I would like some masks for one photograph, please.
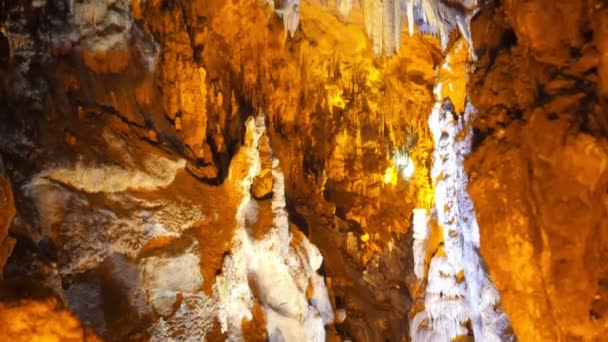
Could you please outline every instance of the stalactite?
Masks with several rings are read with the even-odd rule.
[[[406,4],[406,10],[408,26],[408,31],[410,36],[414,36],[414,1],[416,0],[404,0]]]
[[[282,8],[277,8],[273,1],[271,7],[283,18],[285,34],[289,33],[290,37],[294,38],[293,37],[297,28],[299,24],[299,14],[300,0],[284,0]],[[267,0],[270,2],[271,0]]]
[[[395,44],[396,39],[395,36],[396,35],[395,28],[395,16],[394,7],[395,0],[384,0],[383,6],[383,24],[382,26],[383,36],[384,54],[391,57],[396,49]]]
[[[383,19],[384,17],[383,4],[382,0],[373,0],[372,15],[372,42],[373,50],[376,55],[380,55],[382,53],[383,41]]]
[[[394,38],[395,50],[398,54],[400,48],[401,40],[401,27],[402,23],[401,18],[402,15],[401,10],[401,0],[391,0],[393,9],[393,27],[392,29],[394,33]]]
[[[337,8],[340,15],[344,18],[348,17],[349,14],[352,8],[352,0],[337,0]]]
[[[401,39],[400,38],[402,22],[402,8],[405,8],[408,26],[408,31],[411,37],[414,33],[414,25],[418,26],[420,33],[438,35],[442,49],[446,50],[452,31],[457,28],[469,45],[471,55],[475,60],[470,27],[470,21],[480,8],[476,0],[460,0],[448,3],[438,0],[361,0],[361,7],[364,19],[365,30],[372,43],[372,49],[376,55],[384,54],[389,56],[399,51]],[[300,0],[285,0],[281,8],[276,7],[274,0],[267,0],[270,6],[283,18],[285,32],[293,37],[299,23],[299,12]],[[352,9],[352,0],[337,0],[336,4],[339,15],[345,18],[349,15]]]
[[[364,23],[366,31],[368,38],[372,37],[373,22],[372,18],[373,14],[373,8],[375,1],[376,0],[361,0],[362,2],[362,8],[364,19]]]

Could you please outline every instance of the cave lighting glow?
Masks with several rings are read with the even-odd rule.
[[[390,184],[394,186],[397,184],[398,178],[400,175],[403,180],[407,181],[411,179],[414,174],[415,170],[415,166],[413,160],[409,156],[405,154],[397,153],[392,159],[390,164],[385,171],[383,178],[383,182],[386,184]]]
[[[383,182],[386,184],[390,184],[394,186],[396,185],[398,176],[397,175],[397,171],[394,165],[390,165],[386,170],[384,175],[383,178]]]
[[[394,162],[400,172],[401,175],[404,180],[408,180],[414,175],[415,169],[414,163],[412,159],[408,156],[404,155],[399,155],[395,158]]]

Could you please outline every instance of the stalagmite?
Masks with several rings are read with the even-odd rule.
[[[430,262],[424,295],[424,310],[416,313],[411,321],[411,337],[415,341],[451,340],[472,332],[477,341],[489,341],[510,340],[514,338],[507,331],[510,325],[506,316],[500,307],[500,299],[478,253],[479,247],[479,234],[473,206],[466,190],[468,180],[464,168],[464,158],[470,149],[472,134],[468,125],[474,114],[474,108],[468,103],[464,115],[457,117],[450,99],[438,99],[429,118],[429,126],[434,139],[435,146],[433,167],[431,174],[435,184],[435,208],[437,215],[437,222],[443,232],[443,242]],[[424,241],[423,216],[421,212],[414,212],[414,242],[415,272],[418,277],[421,272],[420,257],[421,241]],[[468,331],[467,324],[470,320],[472,331]]]
[[[449,138],[454,136],[455,129],[450,120],[452,114],[438,102],[435,106],[429,120],[429,125],[435,139],[435,148],[432,174],[434,178],[440,177],[435,186],[435,205],[438,223],[443,229],[443,246],[439,248],[430,262],[427,278],[427,284],[424,295],[424,304],[425,310],[417,313],[412,321],[412,339],[416,341],[427,341],[450,340],[467,334],[466,322],[469,317],[465,309],[466,283],[461,279],[463,268],[461,258],[462,248],[459,244],[461,237],[456,226],[455,213],[451,210],[455,204],[456,197],[450,184],[445,183],[451,179],[450,174],[455,168],[455,154],[450,151]],[[438,114],[447,121],[441,121],[442,127],[437,119]]]
[[[406,9],[408,25],[408,31],[410,36],[414,36],[414,4],[415,0],[405,0],[406,4]]]
[[[325,341],[325,324],[333,323],[334,313],[330,304],[324,279],[316,273],[322,262],[322,257],[317,248],[308,241],[304,236],[294,239],[295,232],[290,231],[285,205],[284,184],[283,175],[277,159],[273,159],[272,172],[274,180],[272,205],[273,221],[273,228],[259,239],[255,239],[248,231],[249,217],[256,216],[259,209],[256,200],[251,197],[249,190],[255,176],[260,173],[261,164],[258,149],[258,143],[265,129],[263,116],[258,116],[255,120],[250,118],[247,124],[247,135],[250,140],[245,149],[249,166],[249,172],[241,183],[243,198],[237,212],[238,227],[233,242],[233,248],[230,255],[225,260],[222,274],[217,277],[215,288],[219,296],[219,315],[222,331],[227,332],[229,340],[242,340],[240,325],[244,318],[249,320],[253,318],[251,310],[256,300],[263,307],[266,318],[269,341]],[[311,283],[312,291],[311,304],[307,301],[306,290]]]
[[[414,272],[418,280],[421,281],[425,278],[425,259],[428,235],[428,227],[426,209],[422,209],[418,208],[413,210],[413,235],[414,241],[413,246]]]

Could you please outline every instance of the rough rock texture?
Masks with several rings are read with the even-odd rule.
[[[187,330],[199,339],[223,340],[231,336],[266,339],[311,321],[320,337],[317,297],[307,289],[326,282],[330,305],[340,318],[325,330],[328,339],[344,338],[358,341],[403,340],[409,336],[405,322],[412,307],[411,283],[415,281],[410,214],[413,208],[432,206],[433,190],[430,174],[433,144],[426,124],[433,101],[432,87],[436,79],[443,81],[441,42],[449,49],[466,47],[452,39],[401,35],[399,53],[391,58],[374,56],[380,42],[395,42],[394,26],[368,39],[361,9],[352,11],[351,1],[340,1],[335,11],[317,1],[285,1],[282,9],[259,0],[89,1],[0,1],[0,149],[14,193],[17,215],[8,233],[18,242],[5,268],[5,285],[42,287],[59,300],[108,340],[188,338]],[[478,108],[473,149],[467,164],[471,193],[480,224],[481,250],[520,340],[590,339],[602,336],[606,323],[606,217],[606,97],[608,86],[606,10],[599,1],[507,0],[485,5],[471,31],[479,59],[465,93],[466,79],[452,80],[440,95],[449,96],[456,113],[461,113],[468,101]],[[243,235],[257,241],[254,246],[275,255],[271,220],[281,216],[282,242],[289,231],[293,241],[311,240],[324,258],[307,264],[301,249],[284,243],[276,267],[282,268],[281,283],[296,284],[291,310],[283,310],[262,276],[269,266],[249,260],[253,252],[238,254]],[[236,217],[244,197],[248,199],[252,186],[241,187],[250,167],[242,155],[247,116],[266,113],[266,133],[259,148],[263,174],[257,174],[260,199],[271,195],[273,200],[251,200],[252,212]],[[237,279],[248,306],[226,322],[209,316],[220,311],[217,276]],[[276,160],[280,161],[286,208],[272,207],[277,194]],[[231,269],[232,252],[247,263]],[[450,68],[465,68],[467,59],[451,60]],[[468,4],[475,1],[429,1],[415,3]],[[309,316],[301,322],[296,318],[298,311]],[[11,292],[14,300],[29,294]]]
[[[536,0],[532,1],[504,1],[502,6],[486,8],[472,27],[478,51],[483,51],[469,87],[471,102],[477,106],[479,115],[474,124],[476,140],[467,164],[470,179],[469,191],[477,209],[481,237],[481,250],[499,290],[507,313],[520,340],[531,341],[566,339],[596,340],[605,335],[608,324],[606,308],[606,270],[605,262],[608,227],[608,152],[604,66],[606,10],[601,2],[583,1],[554,2]]]
[[[24,300],[20,301],[5,303],[0,303],[0,318],[3,323],[0,327],[0,336],[3,340],[18,341],[49,340],[53,341],[86,342],[90,342],[103,341],[89,328],[83,327],[77,318],[68,310],[60,306],[56,300],[37,301],[31,300]]]
[[[237,213],[238,226],[233,239],[233,246],[230,256],[225,258],[222,275],[218,276],[215,289],[218,294],[219,318],[223,332],[227,335],[228,340],[240,340],[250,338],[244,335],[241,328],[244,321],[256,321],[254,305],[259,305],[263,308],[268,336],[271,341],[303,341],[320,342],[325,341],[326,333],[324,326],[332,324],[334,320],[333,311],[324,279],[317,272],[323,262],[323,258],[316,247],[297,229],[291,229],[285,208],[284,177],[278,160],[274,159],[272,163],[273,193],[270,207],[250,196],[249,190],[255,176],[259,176],[262,169],[262,159],[268,160],[268,155],[262,158],[260,146],[261,138],[265,130],[264,116],[260,115],[247,121],[247,132],[244,146],[234,160],[243,160],[247,166],[245,177],[241,181],[242,198]],[[229,177],[233,177],[236,173],[230,172]]]
[[[337,308],[346,310],[346,318],[335,334],[360,340],[401,339],[408,335],[405,321],[410,308],[405,279],[411,272],[408,238],[409,213],[416,203],[430,199],[428,168],[431,145],[425,123],[432,99],[433,66],[440,58],[436,39],[418,36],[403,38],[403,53],[389,60],[375,57],[363,27],[347,25],[321,7],[301,6],[302,19],[293,39],[286,40],[280,18],[267,6],[252,0],[231,1],[107,2],[66,3],[39,2],[33,7],[14,2],[2,3],[9,45],[7,58],[2,67],[3,79],[19,81],[2,83],[1,154],[15,166],[10,176],[16,185],[22,220],[11,228],[21,239],[17,247],[22,251],[9,264],[13,281],[22,280],[26,274],[49,287],[85,321],[109,339],[140,338],[152,333],[170,337],[184,327],[179,318],[207,311],[207,298],[190,296],[191,289],[164,288],[162,297],[144,286],[158,277],[145,275],[149,258],[200,254],[203,296],[211,297],[216,273],[220,272],[236,226],[235,217],[241,192],[236,178],[229,181],[230,165],[244,139],[245,117],[260,110],[267,113],[267,139],[284,172],[286,203],[290,219],[319,249],[325,260],[321,268]],[[268,227],[261,224],[268,217],[250,221],[254,236],[264,236]],[[416,167],[411,180],[401,175],[402,161],[412,160]],[[211,322],[212,326],[195,328],[216,335],[221,325]],[[260,201],[260,215],[267,215],[270,201]],[[108,302],[108,293],[117,293],[121,306]],[[171,266],[158,268],[173,273]]]
[[[272,173],[270,169],[265,169],[260,172],[260,175],[256,176],[253,181],[251,188],[251,193],[253,197],[257,200],[267,199],[272,197],[272,190],[274,182],[272,177]]]
[[[463,38],[453,46],[437,70],[437,79],[434,91],[436,101],[428,120],[434,143],[433,164],[431,171],[434,190],[434,202],[431,208],[416,208],[413,214],[413,248],[414,268],[417,284],[408,284],[415,296],[415,303],[412,309],[410,324],[412,341],[452,340],[472,336],[479,341],[511,341],[515,340],[510,324],[502,308],[498,292],[479,253],[479,232],[474,206],[467,192],[468,177],[464,169],[464,158],[470,152],[473,134],[472,123],[476,115],[476,110],[466,99],[467,50]],[[459,111],[451,102],[459,103]]]
[[[9,231],[15,212],[15,208],[11,183],[6,174],[4,164],[0,156],[0,234],[0,280],[2,277],[2,273],[4,266],[12,251],[16,241],[13,237],[8,236]]]
[[[410,254],[403,234],[408,231],[410,210],[418,199],[429,194],[428,165],[430,145],[424,122],[432,101],[430,85],[433,78],[433,68],[439,49],[434,40],[418,36],[404,39],[403,45],[411,47],[392,60],[375,59],[362,28],[345,25],[334,16],[314,6],[301,6],[300,26],[292,39],[285,40],[283,28],[277,16],[253,2],[245,1],[237,3],[209,4],[189,13],[194,17],[200,12],[205,18],[203,31],[195,17],[185,21],[191,31],[200,32],[201,49],[194,53],[201,61],[224,106],[231,92],[246,99],[240,107],[253,106],[268,114],[268,135],[273,149],[283,168],[288,209],[291,218],[319,248],[325,259],[324,268],[340,306],[347,308],[347,319],[339,329],[341,334],[362,340],[399,339],[407,335],[405,320],[410,307],[404,278]],[[418,166],[413,182],[394,174],[394,183],[383,181],[398,153],[411,155]],[[352,253],[348,253],[345,241],[349,233],[354,239]]]

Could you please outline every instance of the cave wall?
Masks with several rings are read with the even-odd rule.
[[[0,157],[0,207],[2,214],[0,217],[0,277],[1,277],[3,268],[7,260],[11,254],[15,244],[15,239],[9,235],[9,231],[15,212],[15,206],[13,196],[12,186],[6,173],[4,163]]]
[[[529,341],[566,339],[594,340],[605,334],[606,249],[608,165],[605,83],[606,10],[602,2],[588,1],[555,2],[537,0],[533,1],[506,1],[482,11],[473,24],[473,36],[480,58],[470,78],[469,95],[479,114],[474,123],[475,137],[474,147],[465,165],[470,178],[469,191],[475,205],[481,232],[481,251],[500,292],[504,307],[520,340]]]
[[[234,227],[237,208],[236,182],[229,179],[231,164],[245,140],[245,122],[249,115],[265,114],[268,140],[284,171],[287,208],[293,228],[301,230],[318,247],[325,260],[322,270],[342,321],[328,334],[362,340],[407,339],[407,320],[414,284],[410,215],[412,208],[430,206],[433,191],[429,175],[433,147],[426,123],[433,101],[432,84],[443,76],[434,72],[443,58],[435,37],[402,35],[402,51],[391,58],[375,57],[356,12],[351,20],[309,3],[302,5],[298,30],[288,39],[280,18],[262,2],[250,0],[220,1],[0,1],[0,151],[7,167],[6,176],[15,192],[16,216],[8,234],[0,223],[0,242],[4,247],[16,238],[16,250],[5,271],[13,280],[31,277],[65,302],[89,290],[100,295],[133,286],[116,274],[133,268],[122,256],[113,255],[88,273],[76,267],[69,275],[57,274],[57,265],[72,265],[76,243],[86,235],[108,237],[87,225],[86,217],[108,212],[124,220],[134,217],[148,222],[140,203],[153,201],[157,215],[176,212],[192,220],[171,220],[179,239],[155,240],[139,251],[147,258],[171,255],[167,250],[209,258],[200,275],[207,280],[220,272],[232,230],[215,227]],[[477,108],[473,149],[466,162],[470,190],[480,227],[481,250],[516,334],[521,340],[594,339],[605,332],[606,271],[604,264],[607,224],[607,122],[605,103],[608,86],[606,9],[601,1],[505,1],[488,4],[473,21],[472,33],[478,58],[467,82],[452,79],[454,88],[468,87],[468,100]],[[75,181],[50,171],[77,164],[110,165],[161,180],[157,190],[120,189],[120,195],[103,196]],[[121,308],[135,319],[126,323],[93,315],[80,317],[86,324],[104,326],[110,338],[140,337],[152,314]],[[39,213],[25,185],[42,172],[51,180],[52,200],[70,198],[62,212]],[[165,187],[166,169],[150,172],[145,155],[180,163],[177,181]],[[395,174],[395,151],[411,156],[417,170],[409,181]],[[197,233],[185,237],[201,245],[211,240],[217,249],[184,251],[182,235],[194,226]],[[457,113],[464,112],[465,96],[452,100]],[[46,214],[58,215],[70,225],[44,221]],[[205,328],[220,338],[217,321]],[[94,296],[86,300],[102,305],[104,301]],[[0,248],[0,266],[5,252],[12,248]],[[200,223],[197,214],[213,219]],[[164,197],[172,203],[157,204]]]

